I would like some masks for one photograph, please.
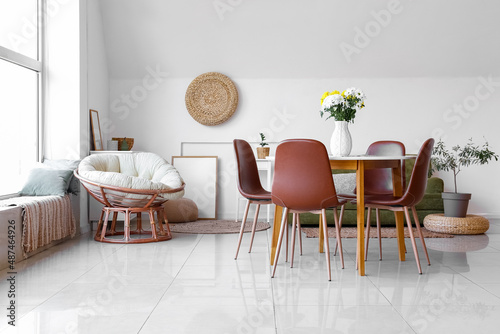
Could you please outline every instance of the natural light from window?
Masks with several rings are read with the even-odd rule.
[[[38,136],[37,132],[38,80],[36,72],[15,65],[5,61],[0,61],[0,90],[2,93],[2,99],[0,99],[0,130],[2,141],[0,148],[0,153],[2,157],[0,165],[0,189],[2,194],[13,193],[20,190],[19,182],[21,182],[18,177],[26,173],[28,168],[36,162],[37,154],[37,140]]]
[[[38,51],[38,31],[37,0],[17,0],[13,1],[0,1],[0,46],[4,47],[34,59],[38,59],[37,55]]]
[[[34,166],[39,156],[39,97],[41,93],[39,85],[42,65],[39,59],[39,33],[38,29],[39,5],[39,0],[0,1],[0,113],[0,156],[0,195],[12,194],[21,190],[23,181],[30,168]]]

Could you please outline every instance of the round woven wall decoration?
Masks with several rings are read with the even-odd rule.
[[[228,120],[235,112],[238,102],[238,92],[233,82],[225,75],[215,72],[209,72],[196,77],[190,84],[186,92],[185,101],[188,112],[196,121],[202,124],[211,126],[220,124]]]

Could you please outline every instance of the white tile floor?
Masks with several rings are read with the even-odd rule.
[[[317,253],[317,239],[304,239],[304,256],[296,254],[296,266],[291,270],[281,256],[276,278],[270,279],[269,250],[270,230],[257,233],[252,254],[246,251],[250,235],[245,236],[238,260],[233,260],[237,235],[198,235],[176,234],[171,241],[153,244],[131,245],[114,245],[95,242],[88,234],[60,245],[16,265],[16,327],[8,325],[8,271],[0,272],[0,306],[2,310],[0,333],[142,333],[230,333],[483,333],[498,332],[500,325],[500,220],[492,220],[490,229],[485,236],[458,236],[452,239],[427,239],[432,265],[423,265],[424,275],[418,275],[412,251],[408,252],[406,262],[401,263],[397,260],[395,239],[383,239],[384,260],[379,262],[376,242],[372,243],[366,268],[367,276],[359,277],[355,269],[355,239],[344,239],[346,269],[340,269],[338,256],[332,258],[332,282],[327,282],[324,255]]]

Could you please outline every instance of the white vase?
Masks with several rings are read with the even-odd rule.
[[[331,154],[334,156],[347,156],[350,154],[352,147],[352,139],[349,130],[347,121],[335,121],[335,127],[331,139],[330,144]]]

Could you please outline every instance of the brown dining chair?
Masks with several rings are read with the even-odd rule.
[[[425,193],[427,184],[428,172],[431,157],[434,144],[434,139],[430,138],[424,142],[416,158],[415,164],[407,187],[402,197],[396,197],[391,194],[387,194],[373,195],[365,197],[365,206],[369,208],[383,209],[393,211],[404,211],[405,216],[418,269],[419,273],[422,274],[422,272],[412,226],[412,222],[410,217],[409,210],[411,209],[418,234],[420,239],[429,265],[430,261],[418,218],[415,207],[422,199]]]
[[[255,203],[256,207],[254,219],[252,227],[249,252],[251,252],[257,222],[260,208],[260,205],[272,204],[271,197],[271,193],[263,188],[260,181],[257,165],[253,151],[249,143],[244,140],[236,139],[233,142],[237,164],[237,185],[240,193],[247,201],[242,221],[235,258],[237,259],[243,235],[250,204]]]
[[[288,213],[292,213],[294,225],[299,219],[299,213],[310,212],[321,215],[324,234],[325,253],[328,273],[328,280],[331,280],[330,256],[327,229],[326,212],[327,208],[334,208],[335,226],[338,237],[340,233],[336,207],[344,205],[346,201],[342,201],[337,197],[332,176],[327,150],[321,142],[309,139],[289,139],[279,144],[276,150],[274,177],[271,195],[273,203],[284,208],[272,274],[274,278],[284,233],[287,225]],[[292,267],[293,265],[293,257],[295,226],[292,226]],[[343,261],[342,244],[339,238],[339,244],[342,263]]]
[[[365,172],[365,196],[378,195],[393,195],[392,170],[388,168],[383,169],[367,169]],[[403,156],[406,154],[404,144],[398,141],[385,141],[377,141],[371,144],[366,151],[366,155],[383,156]],[[375,208],[376,218],[377,235],[379,244],[379,259],[382,260],[382,251],[381,228],[379,209]],[[365,234],[365,261],[367,258],[369,242],[371,214],[371,208],[368,208],[367,215],[367,224]],[[339,197],[350,199],[356,199],[356,188],[353,194],[339,194]],[[402,177],[401,184],[405,185],[404,161],[403,163],[401,177]],[[335,252],[337,247],[336,245]]]

